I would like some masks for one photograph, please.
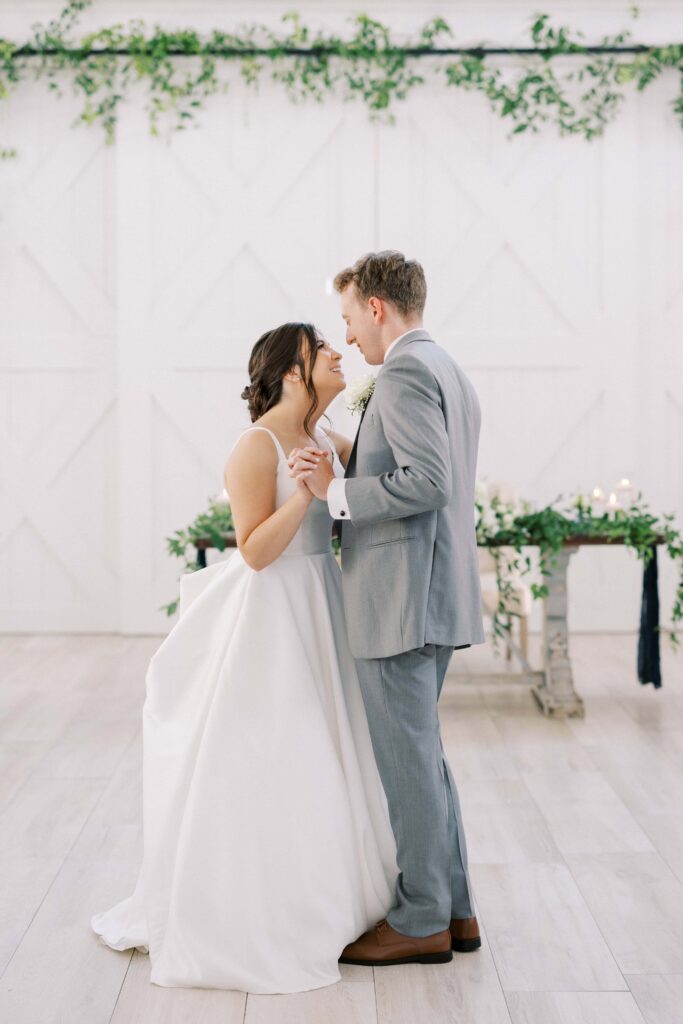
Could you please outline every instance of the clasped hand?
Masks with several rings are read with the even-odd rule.
[[[329,485],[335,475],[331,463],[331,452],[311,446],[293,449],[288,458],[289,475],[302,485],[307,487],[314,496],[322,500],[326,499]]]

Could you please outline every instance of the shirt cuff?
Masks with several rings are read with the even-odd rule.
[[[350,520],[350,513],[346,498],[346,480],[343,478],[336,478],[330,482],[327,493],[328,508],[333,519]]]

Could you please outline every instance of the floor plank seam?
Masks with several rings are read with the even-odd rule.
[[[107,787],[105,786],[94,803],[63,859],[27,925],[0,975],[0,979],[4,976],[27,935],[55,883],[59,877],[73,850],[80,838],[84,830],[89,823],[92,816],[102,800]],[[128,750],[127,747],[109,778],[113,778]],[[34,776],[30,774],[26,779],[24,785]],[[137,737],[138,733],[128,745],[130,747]],[[11,804],[23,787],[23,785],[10,803]]]
[[[110,1024],[113,1019],[127,978],[135,955],[135,948],[131,952],[126,969],[123,976],[116,998],[113,1005],[111,1014],[109,1017],[107,1024]]]
[[[601,937],[624,984],[629,991],[623,972],[609,942],[598,922],[588,901],[563,852],[559,850],[562,861],[568,872],[574,884],[589,915]],[[522,780],[526,791],[539,812],[551,835],[549,824],[540,805],[527,785],[525,780]],[[604,776],[603,772],[599,770],[600,777],[609,785],[609,780]],[[587,715],[590,710],[589,699],[586,703]],[[603,991],[624,991],[623,989]]]

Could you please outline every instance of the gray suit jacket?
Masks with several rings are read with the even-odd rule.
[[[421,328],[400,339],[380,371],[374,392],[365,408],[345,475],[350,520],[342,520],[341,543],[342,584],[350,647],[355,658],[385,658],[432,643],[455,646],[484,643],[484,636],[474,514],[475,475],[481,414],[474,387],[458,364]]]

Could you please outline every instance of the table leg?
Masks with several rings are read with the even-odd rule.
[[[583,702],[574,687],[570,657],[567,615],[567,570],[570,557],[579,547],[562,548],[553,558],[557,560],[555,565],[549,564],[550,575],[545,578],[548,594],[544,600],[544,633],[543,640],[544,662],[544,679],[532,687],[532,692],[544,713],[549,716],[562,717],[569,716],[584,717],[585,711]]]

